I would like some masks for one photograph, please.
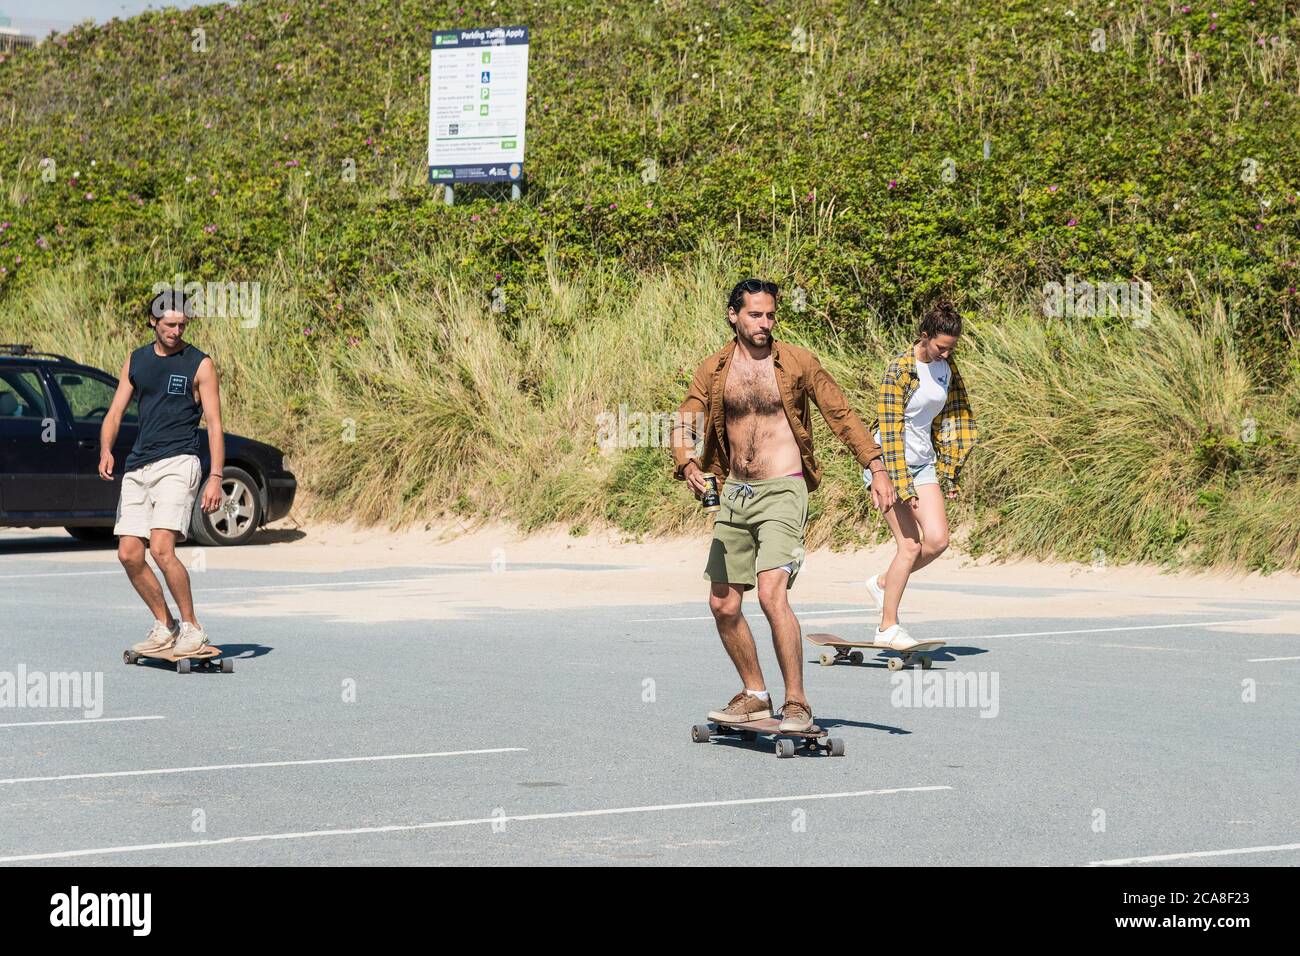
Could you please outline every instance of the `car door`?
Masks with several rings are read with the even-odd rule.
[[[78,368],[56,368],[47,371],[56,398],[61,400],[70,419],[75,443],[75,468],[78,476],[77,485],[76,510],[83,514],[115,514],[120,491],[125,461],[135,441],[138,430],[138,407],[135,398],[130,401],[125,412],[112,450],[114,457],[113,482],[104,481],[98,475],[100,429],[116,390],[116,381],[107,375]]]
[[[71,511],[74,507],[77,484],[75,465],[75,440],[57,414],[38,366],[15,363],[0,363],[0,507],[10,518],[27,514]]]

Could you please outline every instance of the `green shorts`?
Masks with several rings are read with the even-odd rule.
[[[720,510],[715,518],[713,538],[704,576],[708,581],[735,584],[747,590],[756,586],[758,572],[783,567],[788,571],[787,588],[791,587],[804,559],[804,531],[807,519],[808,495],[805,479],[801,475],[744,482],[728,478],[720,493]]]

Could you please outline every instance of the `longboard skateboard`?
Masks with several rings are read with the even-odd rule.
[[[808,641],[817,646],[834,648],[834,651],[823,651],[820,656],[820,663],[824,666],[830,666],[839,661],[848,661],[855,664],[863,663],[864,655],[860,652],[851,648],[868,648],[894,651],[901,656],[888,658],[887,664],[888,670],[895,671],[918,662],[923,669],[929,669],[932,664],[931,658],[924,653],[945,645],[946,641],[940,640],[919,642],[914,646],[905,650],[896,650],[887,644],[872,642],[858,642],[845,640],[833,634],[827,633],[817,633],[804,636]]]
[[[795,739],[801,739],[803,748],[815,752],[824,752],[834,756],[843,756],[845,752],[844,741],[839,738],[827,738],[828,731],[814,724],[810,730],[805,732],[781,731],[779,727],[781,721],[773,717],[732,724],[718,721],[707,724],[697,724],[692,727],[691,740],[698,743],[708,743],[713,736],[738,737],[743,740],[754,741],[761,734],[775,737],[775,753],[778,758],[794,757],[796,747]]]
[[[170,651],[156,654],[141,653],[128,649],[123,652],[123,662],[128,665],[138,664],[145,658],[173,663],[178,674],[189,674],[195,669],[225,673],[234,673],[234,660],[230,658],[217,659],[224,652],[220,646],[206,645],[193,654],[178,655]]]

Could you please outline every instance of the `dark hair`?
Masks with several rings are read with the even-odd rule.
[[[157,293],[151,300],[146,309],[146,317],[150,319],[161,319],[168,311],[182,312],[188,319],[192,319],[194,307],[192,300],[186,298],[182,289],[169,289]]]
[[[960,336],[962,331],[962,320],[960,314],[948,300],[940,300],[929,307],[921,320],[918,334],[931,338],[940,335]]]
[[[755,278],[749,278],[740,282],[732,289],[728,302],[728,308],[739,312],[745,304],[744,294],[768,293],[776,299],[779,289],[776,283]]]

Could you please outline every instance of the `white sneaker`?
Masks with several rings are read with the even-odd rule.
[[[901,625],[896,624],[883,631],[876,629],[873,642],[887,645],[893,650],[907,650],[921,643],[912,638]]]
[[[876,605],[878,610],[883,610],[885,599],[885,594],[882,586],[879,580],[879,574],[874,574],[866,580],[866,586],[870,593]]]
[[[175,624],[171,627],[155,619],[153,626],[147,635],[145,640],[132,646],[132,651],[142,654],[164,653],[173,646],[177,637],[179,626]]]
[[[181,622],[179,634],[172,652],[178,655],[194,654],[209,643],[208,637],[203,629],[187,622]]]

